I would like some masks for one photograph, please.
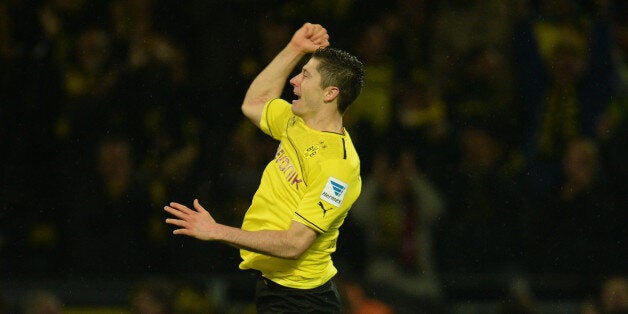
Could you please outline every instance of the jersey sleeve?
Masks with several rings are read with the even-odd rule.
[[[293,118],[294,116],[291,109],[291,105],[286,101],[282,99],[276,98],[267,102],[264,106],[260,123],[260,128],[263,132],[277,140],[280,140],[282,135],[285,131],[286,126],[289,120]]]
[[[350,170],[354,168],[348,166],[344,160],[330,160],[317,165],[319,167],[312,172],[314,175],[308,185],[308,190],[299,204],[294,214],[293,219],[306,225],[319,233],[323,233],[339,222],[339,219],[343,219],[359,195],[361,190],[361,180],[358,172]]]

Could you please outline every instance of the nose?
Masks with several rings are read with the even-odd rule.
[[[290,82],[291,85],[296,87],[300,81],[300,78],[301,74],[299,74],[291,78],[289,82]]]

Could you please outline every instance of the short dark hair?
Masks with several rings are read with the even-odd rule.
[[[338,105],[338,109],[341,114],[344,113],[349,106],[359,95],[364,84],[364,78],[365,76],[362,62],[356,57],[345,51],[331,47],[326,47],[316,50],[311,57],[320,61],[317,69],[321,75],[321,87],[324,88],[331,86],[335,86],[339,88]]]

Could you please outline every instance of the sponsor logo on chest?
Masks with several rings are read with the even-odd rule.
[[[298,191],[299,185],[302,181],[296,169],[290,159],[281,145],[280,145],[277,150],[275,158],[275,162],[277,166],[279,171],[283,174],[288,183],[292,186],[294,186]]]

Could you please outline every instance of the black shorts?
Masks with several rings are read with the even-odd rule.
[[[255,301],[258,314],[275,313],[323,313],[327,314],[332,313],[341,313],[341,301],[339,293],[336,286],[332,280],[316,288],[310,289],[298,289],[282,286],[268,279],[261,277],[257,283],[255,297]]]

